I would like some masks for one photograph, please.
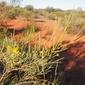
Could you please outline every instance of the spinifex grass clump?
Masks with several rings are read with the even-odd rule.
[[[70,12],[69,13],[69,14],[64,16],[61,20],[61,22],[64,28],[65,26],[66,28],[66,24],[68,24],[68,28],[69,28],[67,32],[72,34],[76,34],[75,35],[79,33],[80,35],[84,35],[85,33],[85,19],[79,15],[82,15],[77,11],[72,11]]]
[[[2,65],[3,69],[2,70],[0,81],[0,84],[5,85],[25,85],[23,84],[32,85],[49,85],[51,84],[56,85],[58,84],[57,69],[59,62],[60,64],[61,59],[59,55],[59,52],[62,51],[61,46],[60,48],[62,41],[62,39],[60,39],[60,40],[57,44],[57,45],[50,49],[44,48],[42,48],[38,45],[30,46],[32,45],[25,44],[25,40],[26,42],[28,38],[30,38],[32,32],[34,32],[34,27],[32,26],[30,26],[30,30],[29,30],[25,32],[27,34],[22,38],[25,38],[21,40],[23,41],[21,41],[17,43],[17,42],[12,39],[14,38],[9,38],[6,36],[2,42],[1,44],[0,53],[0,58]],[[67,30],[68,26],[66,26],[65,28],[65,32]],[[26,36],[28,37],[25,37]]]
[[[0,40],[3,39],[5,39],[3,38],[9,35],[8,29],[7,31],[7,28],[0,28]]]
[[[57,68],[58,64],[60,61],[61,60],[58,53],[61,49],[58,45],[54,48],[50,49],[41,48],[41,47],[36,45],[33,47],[29,45],[26,45],[22,43],[18,43],[14,41],[15,40],[9,38],[5,38],[1,44],[0,53],[0,60],[3,66],[1,67],[3,68],[0,78],[0,84],[3,85],[22,85],[27,84],[32,85],[30,84],[35,85],[45,85],[49,84],[48,85],[53,82],[53,83],[57,84],[57,83],[57,79],[55,83],[55,81],[52,81],[58,78],[56,78],[57,74]],[[53,69],[55,70],[54,72],[56,73],[51,73],[52,68]]]

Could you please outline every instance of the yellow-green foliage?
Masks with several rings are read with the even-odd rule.
[[[53,69],[53,65],[55,65],[59,63],[61,59],[60,59],[58,54],[59,50],[62,50],[60,49],[56,49],[59,48],[58,44],[55,48],[49,49],[41,48],[41,47],[36,45],[33,47],[29,45],[26,45],[21,42],[18,43],[12,39],[7,37],[5,37],[1,44],[0,51],[0,62],[1,60],[3,64],[3,62],[5,63],[4,66],[5,70],[0,79],[0,83],[3,84],[7,82],[10,82],[10,84],[16,84],[20,83],[21,79],[23,81],[22,83],[26,82],[24,81],[27,80],[27,83],[31,84],[31,82],[35,84],[33,85],[37,85],[39,84],[44,85],[42,84],[47,85],[46,82],[48,82],[48,85],[49,85],[49,81],[46,81],[45,77],[44,78],[42,83],[40,82],[41,80],[38,81],[38,77],[37,76],[41,75],[46,76],[45,75],[52,67]],[[24,75],[19,81],[15,81],[14,79],[10,80],[8,80],[10,79],[6,77],[10,75],[7,75],[12,71],[16,69],[16,70],[20,70],[26,73]],[[54,57],[54,56],[51,55],[55,55],[55,57],[59,57],[57,59],[57,60],[52,61],[48,60]],[[18,78],[16,77],[15,77],[16,79]],[[57,85],[57,82],[56,83]]]

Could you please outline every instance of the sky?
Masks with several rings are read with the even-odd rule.
[[[81,9],[85,10],[85,0],[23,0],[20,5],[24,7],[24,6],[28,5],[32,5],[36,8],[45,8],[50,6],[51,7],[63,9],[63,10],[72,9],[83,8]],[[1,1],[5,1],[10,2],[10,0],[0,0]]]

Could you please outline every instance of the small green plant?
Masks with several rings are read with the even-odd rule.
[[[49,85],[49,83],[50,82],[46,80],[45,75],[54,67],[59,63],[61,59],[59,57],[58,53],[60,49],[59,48],[58,50],[56,46],[56,48],[50,49],[41,48],[41,47],[36,45],[33,47],[29,45],[25,46],[27,45],[20,43],[22,44],[20,44],[16,42],[12,39],[6,37],[3,41],[1,46],[3,46],[0,49],[0,61],[1,59],[3,64],[3,60],[5,64],[4,67],[5,70],[4,70],[2,75],[0,79],[0,83],[3,85],[4,83],[9,85],[9,82],[12,85],[16,85],[20,84],[21,85],[25,83],[29,84],[33,83],[34,85],[38,84],[36,85],[40,84],[43,85],[47,85],[46,83],[48,83],[48,84]],[[15,79],[17,79],[17,74],[15,74],[15,77],[11,79],[9,78],[12,78],[8,76],[13,75],[9,73],[16,71],[14,70],[18,71],[21,70],[19,71],[23,71],[24,74],[21,79],[20,77],[18,81],[16,80],[15,82]],[[50,59],[55,57],[58,57],[57,60],[52,61],[52,59]],[[40,77],[43,76],[43,78],[41,79],[38,78]],[[60,47],[58,45],[58,47],[58,48]],[[56,83],[57,85],[57,82]]]

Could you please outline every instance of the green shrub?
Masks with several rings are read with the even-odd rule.
[[[21,12],[21,10],[16,8],[11,8],[13,9],[9,9],[5,14],[6,17],[11,19],[15,19],[17,15],[18,16],[19,16]]]
[[[60,58],[58,52],[61,50],[59,45],[58,45],[51,49],[48,49],[42,48],[38,45],[35,45],[33,48],[32,46],[23,44],[22,42],[18,43],[12,39],[6,37],[3,41],[0,49],[0,60],[4,61],[5,65],[4,66],[5,71],[3,71],[3,73],[0,79],[0,84],[5,85],[3,84],[11,85],[9,84],[14,85],[12,84],[16,85],[18,84],[22,85],[19,83],[25,84],[23,83],[29,84],[34,83],[32,84],[37,85],[39,84],[44,85],[42,84],[46,85],[50,83],[49,81],[46,80],[45,75],[59,63],[61,59]],[[57,80],[56,82],[50,82],[52,83],[58,84]],[[38,77],[42,76],[45,77],[41,79]],[[55,60],[51,60],[56,57],[57,59]],[[18,74],[15,74],[15,72],[18,72]],[[22,74],[19,73],[22,72]]]

